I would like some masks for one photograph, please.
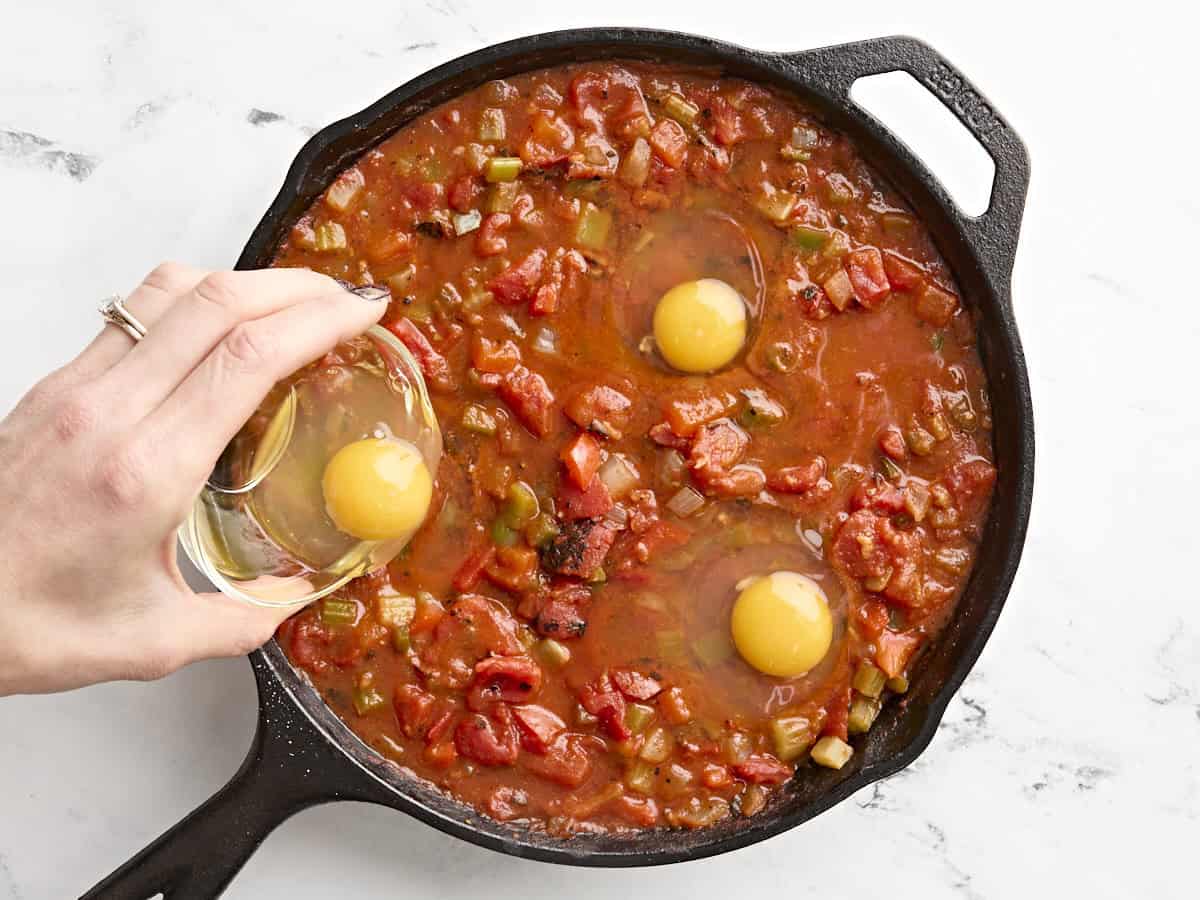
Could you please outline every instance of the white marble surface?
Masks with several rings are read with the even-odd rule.
[[[129,286],[163,257],[216,267],[231,264],[306,135],[434,64],[492,41],[556,27],[616,23],[692,29],[761,48],[790,49],[900,31],[923,36],[961,65],[1011,120],[1032,149],[1035,174],[1014,285],[1032,375],[1039,441],[1037,494],[1025,561],[995,635],[927,753],[912,768],[787,835],[723,858],[648,872],[577,871],[513,860],[458,842],[384,809],[341,805],[308,811],[287,823],[268,840],[229,891],[229,897],[512,897],[727,896],[1002,898],[1019,896],[1194,897],[1200,798],[1200,625],[1194,576],[1200,435],[1194,378],[1200,307],[1193,271],[1200,212],[1195,182],[1194,22],[1163,2],[1084,13],[1046,2],[990,4],[864,2],[824,6],[627,0],[547,12],[532,4],[455,0],[317,4],[278,1],[192,3],[45,0],[6,6],[0,41],[0,411],[92,334],[96,296]],[[200,665],[155,685],[112,684],[58,697],[0,699],[0,899],[75,897],[208,795],[236,768],[250,737],[255,703],[249,667],[239,660]],[[949,179],[971,174],[954,156],[940,164]]]

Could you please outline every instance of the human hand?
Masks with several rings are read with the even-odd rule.
[[[329,277],[298,269],[213,273],[166,263],[154,270],[126,300],[126,308],[145,325],[149,334],[138,344],[116,327],[107,326],[77,358],[33,387],[0,426],[0,694],[59,691],[107,680],[158,678],[198,659],[245,654],[265,642],[292,610],[256,607],[220,594],[195,595],[183,580],[176,561],[176,532],[226,444],[247,420],[274,383],[375,323],[387,308],[385,291],[351,293]]]

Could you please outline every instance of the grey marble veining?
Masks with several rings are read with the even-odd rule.
[[[1032,375],[1039,436],[1038,485],[1025,561],[995,634],[929,749],[914,765],[792,833],[730,856],[668,869],[628,872],[566,870],[502,857],[453,840],[387,810],[340,804],[306,812],[279,828],[232,886],[229,897],[501,897],[742,896],[960,898],[1197,896],[1192,861],[1200,834],[1200,623],[1194,579],[1200,421],[1194,387],[1200,316],[1194,269],[1200,212],[1192,177],[1197,139],[1192,9],[1144,2],[1135,13],[1013,0],[986,20],[957,3],[865,1],[829,14],[754,0],[732,5],[613,0],[601,7],[545,8],[467,0],[325,4],[287,2],[180,4],[45,0],[6,8],[0,57],[0,316],[6,341],[0,368],[0,409],[6,410],[37,376],[68,358],[96,330],[95,299],[128,286],[164,257],[226,267],[276,190],[293,155],[312,131],[359,108],[425,68],[486,43],[549,28],[620,22],[703,32],[753,46],[786,50],[899,31],[923,36],[960,65],[1007,115],[1032,148],[1034,180],[1015,278],[1016,304]],[[236,768],[253,727],[254,698],[248,666],[238,660],[202,664],[154,685],[107,685],[63,696],[0,700],[0,900],[74,897],[205,798]],[[917,138],[937,140],[933,125],[910,121]]]

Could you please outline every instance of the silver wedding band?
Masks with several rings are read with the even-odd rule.
[[[106,322],[119,328],[137,342],[146,336],[147,328],[124,306],[124,298],[120,295],[113,295],[100,302],[98,310]]]

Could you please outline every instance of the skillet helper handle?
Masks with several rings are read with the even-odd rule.
[[[1012,270],[1030,177],[1030,159],[1027,149],[1008,123],[974,85],[938,51],[918,39],[906,36],[892,36],[789,54],[788,58],[824,85],[829,97],[843,107],[853,107],[858,114],[870,116],[849,98],[853,84],[862,77],[899,71],[907,72],[949,109],[993,159],[995,172],[988,209],[978,217],[969,216],[954,208],[960,226],[970,237],[994,281],[1000,286],[1007,286]]]

